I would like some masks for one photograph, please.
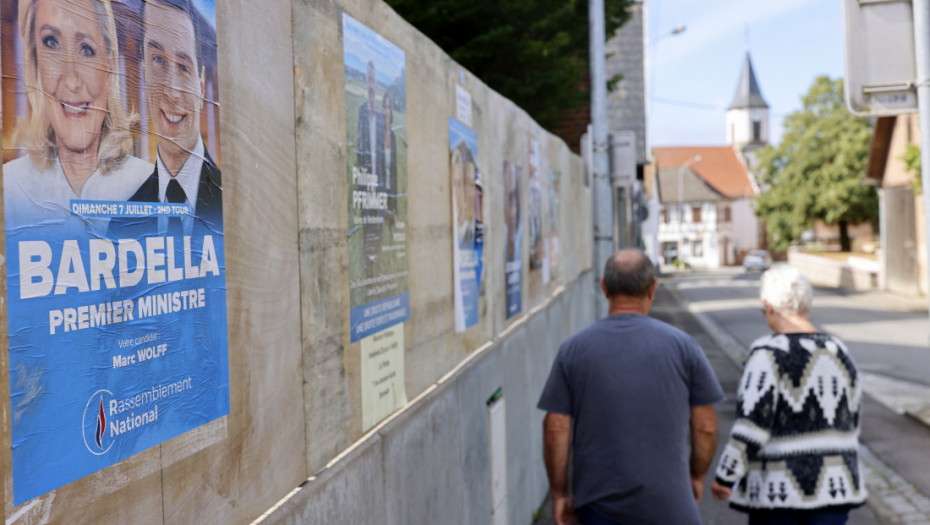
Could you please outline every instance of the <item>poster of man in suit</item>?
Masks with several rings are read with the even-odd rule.
[[[400,48],[348,15],[343,13],[344,64],[345,69],[349,235],[350,325],[351,341],[356,341],[409,319],[409,300],[406,259],[406,167],[407,163],[406,118],[405,54]]]
[[[211,0],[148,0],[144,2],[112,2],[108,0],[6,0],[0,3],[0,50],[4,72],[2,87],[4,209],[6,244],[13,487],[13,504],[20,504],[229,414],[225,257],[220,146],[215,2]]]

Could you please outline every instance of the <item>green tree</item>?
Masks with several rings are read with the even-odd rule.
[[[871,134],[871,123],[866,119],[856,117],[847,111],[844,101],[842,79],[832,80],[825,76],[816,78],[808,93],[802,97],[803,108],[785,117],[782,139],[777,147],[768,146],[758,151],[758,169],[763,189],[762,193],[756,200],[756,213],[765,224],[770,235],[770,244],[774,250],[783,250],[817,219],[839,227],[842,251],[851,250],[848,226],[877,220],[878,202],[874,188],[863,184]]]
[[[489,86],[527,111],[543,127],[554,129],[564,112],[583,107],[589,100],[588,90],[580,89],[587,77],[588,63],[588,0],[582,0],[397,0],[386,1],[401,16],[429,37],[457,62],[476,75]],[[605,33],[609,38],[629,17],[630,0],[605,0]]]

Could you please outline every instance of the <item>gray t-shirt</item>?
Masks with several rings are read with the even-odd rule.
[[[571,416],[573,425],[572,454],[572,491],[576,509],[587,505],[620,523],[689,525],[701,523],[689,480],[690,430],[690,407],[713,404],[724,399],[724,394],[706,357],[694,338],[678,329],[652,318],[634,314],[618,314],[596,322],[567,340],[561,346],[538,404],[542,410]]]

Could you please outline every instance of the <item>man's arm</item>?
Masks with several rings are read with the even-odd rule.
[[[704,478],[715,453],[717,440],[717,431],[718,419],[712,405],[692,406],[690,423],[691,429],[691,447],[690,470],[692,487],[696,501],[700,501],[703,491]]]
[[[568,525],[571,521],[573,510],[572,499],[568,487],[568,469],[570,453],[571,416],[548,412],[544,419],[544,458],[550,485],[550,492],[552,496],[554,517],[558,525]]]

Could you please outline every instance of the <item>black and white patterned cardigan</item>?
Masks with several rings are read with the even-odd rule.
[[[838,338],[822,333],[771,334],[752,343],[739,386],[736,419],[716,470],[716,481],[733,489],[730,505],[741,510],[772,509],[813,509],[860,505],[865,502],[867,495],[858,454],[859,421],[862,390],[859,374],[845,346]]]

